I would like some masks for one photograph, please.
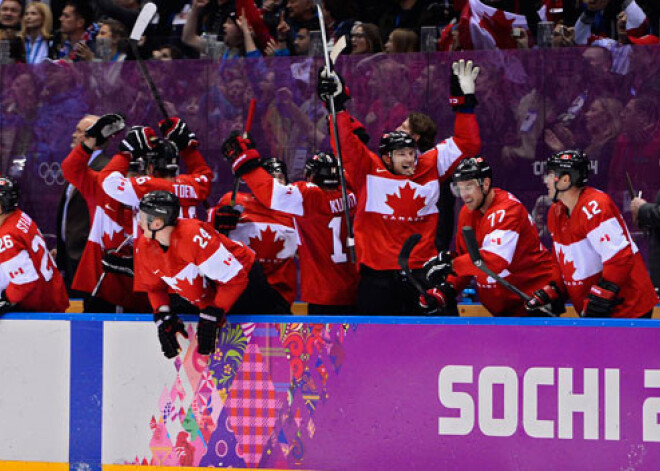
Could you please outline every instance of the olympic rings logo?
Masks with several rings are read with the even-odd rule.
[[[41,177],[48,186],[59,185],[63,185],[67,182],[63,176],[60,164],[56,162],[51,163],[43,162],[39,164],[38,171],[39,176]]]

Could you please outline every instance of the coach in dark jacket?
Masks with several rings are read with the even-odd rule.
[[[656,292],[660,287],[660,192],[657,193],[654,203],[650,203],[640,197],[634,198],[631,202],[631,210],[635,221],[640,228],[648,230],[649,234],[648,255],[648,266],[652,282],[656,288]]]
[[[62,272],[69,295],[75,297],[82,297],[81,293],[71,292],[71,285],[90,232],[90,216],[88,206],[85,200],[79,192],[73,185],[67,183],[59,202],[57,212],[57,241],[56,262],[58,267]],[[84,131],[98,120],[98,116],[86,115],[78,123],[73,135],[72,148],[79,144],[84,135]],[[96,148],[92,154],[88,165],[93,170],[101,171],[109,161],[109,158],[103,154],[103,150]]]

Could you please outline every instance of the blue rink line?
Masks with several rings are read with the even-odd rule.
[[[406,316],[353,316],[339,315],[335,316],[301,315],[267,315],[233,315],[228,317],[229,322],[240,323],[252,322],[261,323],[327,323],[374,324],[389,325],[393,324],[412,325],[462,325],[513,326],[566,326],[589,327],[627,327],[660,328],[660,319],[608,319],[564,318],[530,318],[458,317],[428,317]],[[54,313],[12,312],[1,316],[0,320],[37,320],[103,322],[153,322],[153,316],[149,314],[134,314],[126,313],[118,314]],[[198,316],[186,314],[179,317],[185,322],[197,322]]]

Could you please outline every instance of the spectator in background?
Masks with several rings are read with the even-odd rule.
[[[293,31],[295,33],[298,29],[314,19],[316,15],[314,4],[311,0],[287,0],[286,9],[288,13],[287,21],[290,27]]]
[[[386,53],[399,53],[418,52],[420,49],[418,34],[411,30],[398,28],[391,32],[384,48]]]
[[[647,195],[651,194],[657,187],[657,183],[660,179],[660,114],[656,97],[641,95],[629,100],[621,114],[622,132],[616,142],[608,173],[610,177],[607,192],[618,206],[624,208],[629,208],[629,195],[624,176],[627,171],[636,190],[640,190]]]
[[[431,16],[428,8],[432,0],[396,0],[390,3],[390,9],[381,15],[379,25],[383,40],[389,37],[390,33],[397,28],[406,29],[410,29],[419,34],[421,26],[427,24]]]
[[[356,1],[352,0],[323,0],[324,17],[329,36],[328,41],[333,43],[343,36],[350,36],[353,25],[356,23],[357,11]],[[349,49],[348,53],[350,53],[351,44],[348,44]]]
[[[10,58],[16,62],[24,62],[24,48],[19,33],[21,29],[21,24],[23,12],[23,5],[21,1],[17,0],[4,0],[0,5],[0,42],[5,40],[10,42]]]
[[[620,101],[614,98],[606,97],[598,97],[589,105],[585,114],[585,122],[588,139],[585,143],[585,152],[591,162],[592,172],[589,182],[599,187],[605,187],[609,179],[608,171],[616,140],[621,130],[621,114],[623,107]],[[547,133],[546,138],[546,143],[554,153],[559,152],[568,146],[553,133]],[[571,134],[571,142],[575,140]]]
[[[115,19],[109,18],[100,22],[99,32],[97,36],[97,49],[95,59],[107,62],[123,62],[127,57],[124,51],[128,37],[128,33],[123,23]]]
[[[283,0],[264,0],[262,5],[261,12],[262,18],[264,22],[268,28],[269,32],[272,37],[276,37],[277,33],[277,29],[280,19],[282,12],[282,6]]]
[[[294,49],[295,55],[300,56],[305,56],[309,55],[310,47],[311,43],[310,39],[310,35],[311,31],[306,27],[301,27],[296,34],[294,41]]]
[[[555,48],[564,47],[570,47],[575,45],[575,30],[573,27],[569,27],[560,22],[554,26],[552,34],[551,43],[551,47]]]
[[[633,221],[642,229],[646,230],[649,236],[647,263],[652,281],[657,293],[660,289],[660,192],[658,192],[653,203],[647,202],[643,197],[636,197],[631,201],[630,205]]]
[[[218,40],[227,42],[227,38],[225,38],[225,25],[231,14],[235,15],[235,0],[193,0],[182,33],[182,42],[197,51],[198,53],[205,52],[207,45],[207,41],[202,34],[207,35],[209,34],[216,35]]]
[[[22,23],[21,36],[25,45],[25,51],[26,63],[33,64],[40,63],[47,59],[50,55],[53,20],[50,8],[47,4],[39,1],[29,3],[26,8]]]
[[[174,60],[178,60],[183,58],[183,53],[180,48],[171,44],[167,44],[153,51],[152,55],[152,59],[155,60],[167,61]]]
[[[355,22],[350,34],[352,47],[351,54],[356,54],[379,53],[383,51],[383,46],[379,28],[375,24]]]
[[[92,45],[98,31],[98,26],[94,22],[94,13],[89,2],[82,0],[67,0],[60,16],[60,29],[55,48],[56,54],[56,58],[71,61],[78,61],[88,57],[91,53]]]

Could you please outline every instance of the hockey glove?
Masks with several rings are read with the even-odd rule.
[[[99,118],[92,126],[88,127],[85,131],[86,136],[95,138],[97,146],[103,145],[108,139],[121,131],[125,128],[125,124],[124,117],[120,114],[106,114]]]
[[[165,137],[176,145],[179,151],[183,151],[189,147],[196,148],[199,143],[195,134],[187,125],[184,121],[177,117],[169,117],[171,118],[161,120],[158,125],[161,132]]]
[[[217,231],[225,235],[227,235],[236,228],[241,215],[240,211],[229,205],[221,206],[216,209],[214,215],[214,226]]]
[[[601,278],[598,284],[592,285],[590,292],[587,297],[587,303],[584,310],[583,317],[611,317],[614,307],[623,301],[616,297],[621,288],[615,284]]]
[[[133,262],[133,258],[132,254],[121,254],[115,249],[110,249],[102,256],[102,267],[104,272],[125,275],[130,277],[134,277]]]
[[[0,293],[0,315],[5,314],[5,313],[10,311],[14,307],[13,303],[9,301],[6,295],[6,291],[2,291],[2,293]]]
[[[436,286],[446,281],[447,276],[450,274],[456,275],[453,269],[452,262],[452,257],[450,251],[443,251],[438,253],[438,255],[430,259],[424,264],[423,268],[425,272],[425,276],[431,286]]]
[[[134,161],[144,157],[146,153],[155,147],[158,141],[155,131],[151,127],[139,126],[134,126],[129,131],[119,145],[119,152],[129,157]]]
[[[177,337],[178,333],[182,334],[185,338],[189,338],[183,323],[176,314],[172,314],[168,312],[159,312],[154,314],[154,320],[157,326],[159,339],[163,353],[169,359],[176,357],[181,349]]]
[[[210,306],[201,311],[199,315],[199,320],[197,332],[198,352],[201,355],[210,355],[215,351],[217,340],[220,329],[224,323],[225,315],[224,311],[222,309]]]
[[[527,311],[534,311],[540,309],[545,309],[550,310],[553,302],[562,296],[554,282],[551,282],[540,289],[536,290],[531,298],[525,302],[525,307]]]
[[[334,97],[335,111],[339,112],[345,110],[345,103],[351,98],[349,90],[341,76],[335,71],[328,72],[326,67],[322,67],[318,72],[317,91],[319,97],[326,107],[329,108],[330,97]]]
[[[224,156],[231,164],[235,176],[239,177],[259,167],[259,154],[250,136],[243,138],[237,131],[233,131],[230,135],[228,139],[226,139],[222,145],[222,151]]]
[[[448,282],[442,282],[436,287],[427,290],[425,294],[420,295],[419,300],[419,305],[424,311],[426,315],[443,315],[448,309],[456,306],[456,293],[453,287]]]
[[[454,111],[471,112],[477,103],[475,93],[476,79],[479,73],[479,67],[473,67],[472,61],[465,62],[463,59],[452,64],[452,71],[450,79],[450,104]]]

